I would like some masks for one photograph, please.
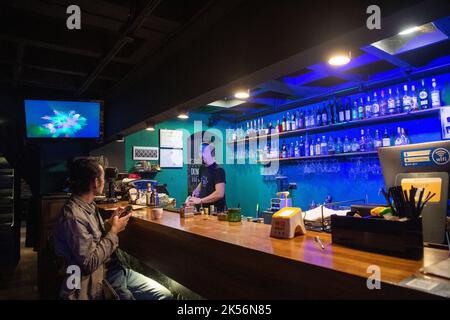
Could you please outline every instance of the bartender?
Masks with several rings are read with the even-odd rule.
[[[223,212],[226,206],[225,191],[225,184],[226,182],[224,169],[216,163],[214,145],[209,143],[202,143],[201,148],[202,165],[199,171],[200,179],[200,183],[187,200],[188,205],[201,205],[204,207],[209,208],[209,206],[214,205],[218,212]]]

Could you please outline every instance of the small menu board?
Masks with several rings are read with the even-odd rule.
[[[160,148],[177,149],[183,149],[183,131],[177,130],[173,130],[161,129],[160,132]]]

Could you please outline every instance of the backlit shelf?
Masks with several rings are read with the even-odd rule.
[[[294,130],[283,132],[276,134],[264,135],[246,138],[228,142],[228,144],[232,144],[245,142],[251,140],[266,139],[277,136],[280,138],[301,135],[301,134],[323,132],[331,131],[346,128],[356,127],[368,124],[382,123],[386,122],[390,122],[398,120],[404,120],[424,117],[439,113],[442,108],[446,108],[447,107],[442,107],[423,110],[416,111],[408,113],[404,113],[377,117],[340,123],[324,126],[309,128]]]
[[[351,157],[363,156],[374,155],[378,155],[378,151],[370,151],[366,152],[356,152],[344,153],[329,155],[309,156],[299,157],[279,158],[269,159],[257,161],[258,163],[265,164],[269,163],[273,161],[287,162],[305,160],[330,159],[329,158]]]

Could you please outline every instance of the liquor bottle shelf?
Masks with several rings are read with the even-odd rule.
[[[439,113],[442,108],[447,108],[445,107],[434,108],[423,110],[415,111],[408,113],[403,113],[369,118],[367,119],[357,120],[346,122],[317,127],[294,130],[282,132],[273,134],[250,137],[243,139],[239,139],[235,141],[229,141],[228,144],[231,144],[249,141],[252,140],[265,139],[277,136],[280,138],[294,136],[309,133],[325,132],[330,131],[337,130],[345,128],[357,127],[362,125],[379,123],[390,122],[395,121],[400,119],[404,120],[424,117],[435,114]]]
[[[287,162],[303,160],[313,160],[324,159],[333,158],[350,157],[365,156],[374,155],[378,155],[378,151],[370,151],[366,152],[356,152],[344,153],[329,155],[312,156],[296,157],[282,158],[278,158],[262,160],[257,161],[258,163],[265,164],[269,163],[273,161]]]

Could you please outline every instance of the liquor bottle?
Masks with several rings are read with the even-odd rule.
[[[152,201],[151,194],[152,194],[151,185],[150,183],[147,184],[146,199],[146,204],[147,206],[151,206],[152,205]]]
[[[374,141],[374,147],[377,151],[377,149],[383,146],[383,142],[379,134],[379,132],[377,129],[375,134]]]
[[[402,144],[406,145],[411,143],[410,142],[410,141],[408,136],[406,132],[406,129],[402,128],[401,130],[401,134]]]
[[[380,109],[380,116],[383,116],[387,114],[388,113],[387,108],[387,102],[385,98],[384,90],[381,91],[380,105],[379,103]]]
[[[351,144],[349,139],[348,136],[345,136],[344,142],[343,145],[343,152],[346,153],[351,152]]]
[[[319,107],[315,112],[315,118],[316,120],[315,125],[318,127],[322,126],[322,113]]]
[[[310,118],[310,127],[316,127],[316,115],[314,109],[311,111]]]
[[[280,124],[280,120],[277,120],[277,133],[279,133],[283,132],[283,127],[281,122]]]
[[[246,138],[248,138],[251,132],[250,127],[250,125],[248,121],[246,124],[247,128],[245,134]]]
[[[320,156],[321,154],[321,142],[320,135],[317,139],[315,147],[315,154],[316,156]]]
[[[377,96],[376,92],[374,92],[374,94],[372,104],[372,116],[374,117],[378,117],[380,114],[380,107]]]
[[[305,127],[305,116],[303,111],[301,111],[300,116],[298,122],[298,128],[300,129],[304,129]]]
[[[321,113],[322,119],[322,124],[323,126],[327,126],[328,124],[328,114],[327,109],[325,103],[322,110],[322,115]]]
[[[288,151],[289,158],[290,157],[294,157],[295,155],[295,149],[294,142],[291,142],[290,147]],[[297,142],[298,144],[298,141]]]
[[[298,124],[297,120],[298,114],[298,110],[295,114],[295,112],[292,113],[291,124],[291,130],[296,130],[298,129],[297,124]]]
[[[338,107],[338,105],[336,100],[335,98],[332,104],[331,113],[331,119],[330,123],[333,124],[335,124],[339,122]]]
[[[403,143],[402,132],[400,127],[398,127],[397,130],[397,135],[394,141],[394,145],[399,146],[397,145],[402,145]]]
[[[440,92],[438,88],[437,90],[437,86],[435,78],[433,78],[432,81],[432,86],[433,90],[431,92],[431,103],[432,107],[440,107],[441,105]]]
[[[324,136],[322,136],[322,139],[320,147],[321,151],[320,150],[321,155],[327,155],[328,153],[328,144],[326,140],[326,137]]]
[[[358,138],[354,137],[351,146],[351,152],[359,152],[360,150],[360,144],[357,140],[357,139]]]
[[[382,140],[382,145],[383,147],[387,147],[391,146],[391,140],[389,135],[388,132],[387,128],[385,128],[385,129]]]
[[[415,86],[416,85],[412,85],[411,88],[411,111],[415,111],[419,110],[418,98],[416,93]]]
[[[340,154],[344,152],[344,147],[340,137],[338,137],[336,145],[336,154]]]
[[[337,122],[341,123],[345,122],[345,113],[344,106],[341,104],[339,104],[339,121]]]
[[[359,151],[363,152],[366,151],[366,139],[364,133],[364,129],[362,129],[361,132],[361,136],[359,142]]]
[[[287,147],[285,141],[283,141],[281,151],[281,158],[287,158]]]
[[[411,97],[408,93],[408,86],[406,85],[404,85],[404,94],[402,99],[403,107],[403,112],[406,113],[410,112],[411,108]]]
[[[311,156],[315,156],[316,150],[315,139],[316,138],[312,137],[310,145],[310,150],[309,155]]]
[[[327,149],[329,155],[334,155],[336,152],[336,147],[334,141],[334,140],[330,135],[327,146],[328,151]]]
[[[283,115],[281,123],[281,131],[279,132],[285,132],[286,130],[286,117],[287,116]]]
[[[371,152],[369,151],[374,151],[374,141],[371,134],[370,133],[370,129],[367,129],[365,138],[366,146],[365,151]]]
[[[349,101],[347,98],[345,109],[345,120],[346,122],[350,122],[352,120],[351,115],[351,107],[349,103]]]
[[[358,107],[357,100],[354,100],[353,104],[352,113],[352,119],[353,121],[358,120]]]
[[[389,88],[389,96],[387,102],[388,115],[389,114],[395,114],[396,110],[395,105],[395,100],[392,95],[392,90],[393,89]]]
[[[365,109],[365,114],[366,118],[371,118],[372,116],[372,105],[370,96],[368,95],[367,97]]]
[[[306,135],[305,143],[304,148],[303,155],[307,157],[310,156],[310,141],[308,135]]]
[[[288,111],[287,113],[284,121],[285,125],[285,131],[291,131],[291,121],[290,114]]]
[[[296,157],[300,157],[300,145],[298,140],[297,139],[294,149],[294,155],[292,156]],[[301,138],[302,140],[302,137]]]
[[[421,85],[421,89],[419,93],[419,99],[420,109],[429,109],[430,106],[429,101],[429,96],[427,88],[425,86],[425,82],[422,78]]]
[[[358,108],[358,119],[360,120],[364,119],[364,102],[362,97],[361,96],[360,101]]]
[[[398,86],[396,89],[395,103],[396,113],[402,113],[403,109],[402,108],[402,100],[400,94]]]
[[[303,137],[304,136],[300,137],[300,142],[298,144],[298,157],[301,157],[305,155],[305,143],[303,139]]]

